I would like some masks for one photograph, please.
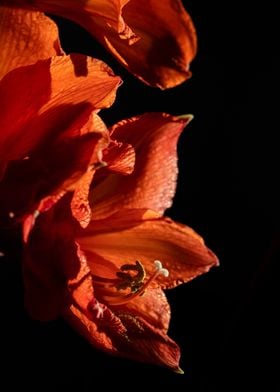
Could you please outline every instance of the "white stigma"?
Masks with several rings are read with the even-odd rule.
[[[169,276],[169,272],[168,269],[162,267],[162,265],[161,261],[157,260],[155,260],[154,263],[155,267],[157,272],[161,274],[165,277],[168,277]]]
[[[40,215],[40,211],[36,209],[33,214],[33,215],[35,219]]]

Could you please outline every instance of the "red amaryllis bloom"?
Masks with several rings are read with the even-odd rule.
[[[7,4],[36,9],[68,18],[84,27],[96,38],[130,71],[148,84],[162,88],[174,87],[192,76],[189,70],[190,63],[196,54],[196,33],[191,19],[185,10],[180,0],[42,0],[8,0]]]
[[[80,55],[60,56],[49,57],[60,52],[56,26],[42,14],[0,7],[0,18],[1,44],[5,56],[1,62],[0,73],[4,76],[0,81],[1,110],[0,119],[0,212],[1,224],[12,218],[20,219],[24,215],[36,209],[39,212],[48,208],[67,191],[74,189],[73,214],[78,216],[83,201],[79,189],[86,177],[89,183],[96,165],[99,161],[98,152],[110,142],[108,133],[95,113],[99,110],[112,105],[120,81],[103,62]],[[31,65],[29,61],[43,59]],[[38,44],[38,52],[33,53]],[[46,31],[46,36],[42,33]]]
[[[179,363],[180,351],[176,343],[167,336],[171,310],[162,289],[170,288],[187,281],[207,271],[217,263],[217,258],[205,245],[201,237],[191,229],[162,216],[166,208],[170,206],[175,189],[177,172],[176,146],[179,135],[190,118],[181,119],[158,113],[152,113],[121,122],[110,130],[111,142],[134,146],[136,159],[133,173],[127,176],[109,172],[105,166],[96,172],[90,192],[92,215],[90,224],[83,230],[71,216],[69,204],[70,194],[64,197],[50,210],[40,215],[29,236],[23,265],[26,291],[26,305],[33,317],[44,320],[62,315],[96,347],[109,353],[164,366],[180,373]],[[125,168],[131,167],[131,156],[109,148],[103,153],[103,161],[114,167]]]

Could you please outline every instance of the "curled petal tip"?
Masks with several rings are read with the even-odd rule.
[[[192,114],[183,114],[176,117],[180,120],[187,120],[187,123],[189,123],[194,119],[194,115]]]
[[[179,374],[183,375],[184,373],[184,372],[179,366],[178,368],[173,371],[177,374]]]
[[[210,257],[211,257],[213,261],[212,266],[214,266],[218,267],[220,264],[219,260],[215,253],[213,252],[208,248],[207,249],[208,253]]]

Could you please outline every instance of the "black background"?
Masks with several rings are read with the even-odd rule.
[[[144,85],[126,72],[81,28],[56,18],[61,29],[62,43],[66,51],[80,52],[104,59],[124,81],[113,108],[102,112],[104,120],[109,124],[126,117],[149,111],[163,111],[175,114],[192,113],[196,116],[179,141],[179,175],[178,188],[173,207],[167,212],[169,216],[192,227],[204,237],[207,243],[219,256],[221,266],[188,284],[167,293],[172,307],[172,320],[169,335],[180,344],[182,351],[181,367],[186,371],[183,377],[162,369],[108,356],[96,351],[61,320],[47,324],[32,321],[25,313],[22,302],[22,290],[19,262],[20,248],[17,236],[6,232],[2,235],[2,248],[7,255],[0,260],[1,330],[2,376],[4,391],[9,391],[19,381],[22,389],[62,391],[70,390],[85,391],[114,389],[125,391],[154,388],[205,392],[209,391],[252,390],[258,387],[266,391],[277,390],[278,327],[276,321],[279,312],[277,267],[280,251],[279,214],[279,158],[278,135],[279,90],[278,15],[270,2],[214,1],[190,0],[184,2],[196,25],[199,41],[199,52],[192,66],[193,78],[180,87],[166,91],[159,91]]]

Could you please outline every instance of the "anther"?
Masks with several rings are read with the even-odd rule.
[[[142,279],[138,284],[137,280],[139,275],[136,275],[136,282],[132,280],[135,285],[135,287],[132,286],[132,282],[128,280],[126,283],[126,289],[128,286],[131,290],[131,293],[123,296],[108,296],[105,300],[112,305],[121,305],[129,302],[133,299],[144,294],[149,285],[161,274],[165,277],[168,277],[169,273],[167,269],[162,267],[162,263],[158,260],[155,260],[154,263],[155,267],[155,271],[145,283],[142,283]],[[144,268],[140,262],[137,263],[136,266],[139,264],[144,271]],[[120,273],[117,273],[117,276],[120,276]],[[128,279],[132,278],[129,274],[130,278]],[[135,290],[136,286],[138,288]],[[139,266],[136,268],[140,268]]]

